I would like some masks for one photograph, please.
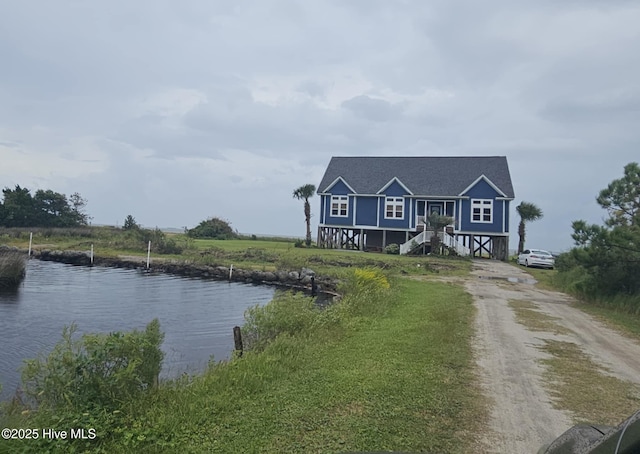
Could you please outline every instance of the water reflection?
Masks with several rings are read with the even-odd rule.
[[[264,304],[273,298],[274,288],[243,284],[200,280],[160,274],[143,274],[130,270],[96,267],[81,267],[33,260],[28,263],[27,277],[16,292],[0,293],[0,382],[3,386],[2,399],[9,397],[19,382],[19,370],[23,359],[35,357],[39,352],[48,351],[60,340],[63,327],[75,322],[79,333],[121,331],[144,328],[153,318],[158,318],[165,337],[163,347],[165,358],[162,377],[177,376],[186,371],[192,373],[203,370],[212,356],[217,360],[228,358],[233,348],[232,326],[242,324],[245,309],[256,304]]]

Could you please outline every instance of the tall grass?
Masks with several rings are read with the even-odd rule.
[[[23,253],[18,251],[7,249],[0,249],[0,289],[13,289],[18,287],[24,278],[26,273],[26,255]]]

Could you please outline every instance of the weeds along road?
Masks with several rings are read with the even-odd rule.
[[[481,385],[490,407],[490,421],[481,441],[485,453],[535,453],[543,445],[550,442],[576,423],[580,416],[564,407],[562,401],[552,399],[550,391],[557,383],[549,383],[547,366],[539,361],[552,357],[541,347],[554,340],[574,344],[595,364],[603,368],[605,373],[624,381],[640,385],[640,344],[607,327],[571,305],[572,299],[565,294],[538,289],[532,283],[522,282],[533,278],[522,269],[499,261],[475,260],[471,275],[464,283],[466,290],[472,295],[477,309],[475,351]],[[537,318],[543,317],[546,324],[541,327],[530,324],[517,317],[516,308],[526,305]],[[583,389],[585,393],[598,392],[593,389]],[[630,415],[623,415],[621,421]]]

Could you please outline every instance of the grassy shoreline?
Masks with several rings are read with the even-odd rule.
[[[26,255],[18,250],[0,248],[0,290],[12,290],[17,288],[24,279],[26,270]]]
[[[28,451],[45,447],[52,452],[84,451],[101,452],[327,452],[392,450],[470,453],[486,411],[475,377],[471,346],[474,312],[470,296],[460,287],[449,284],[404,279],[405,275],[444,273],[464,276],[471,265],[465,260],[390,256],[345,251],[293,248],[292,243],[249,240],[195,240],[188,252],[174,258],[199,263],[223,262],[254,269],[294,269],[307,266],[320,273],[346,280],[358,269],[384,270],[392,285],[390,290],[375,292],[375,278],[345,290],[343,300],[331,310],[321,314],[282,311],[270,322],[283,324],[285,329],[259,352],[247,352],[242,358],[213,366],[203,374],[164,384],[133,402],[124,403],[117,414],[96,409],[79,412],[31,412],[0,415],[6,427],[96,428],[97,440],[47,442],[30,440],[1,442],[0,450]],[[86,250],[87,238],[63,238],[61,242],[48,238],[33,247]],[[144,255],[140,250],[123,250],[101,246],[95,253],[118,255]],[[302,323],[303,328],[288,332],[286,328]],[[24,247],[19,238],[11,244]]]

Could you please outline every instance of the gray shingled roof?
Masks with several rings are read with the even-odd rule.
[[[375,194],[395,176],[415,195],[434,196],[457,196],[483,174],[510,198],[514,198],[514,193],[506,157],[502,156],[490,157],[332,157],[317,192],[323,192],[340,176],[359,194]]]

